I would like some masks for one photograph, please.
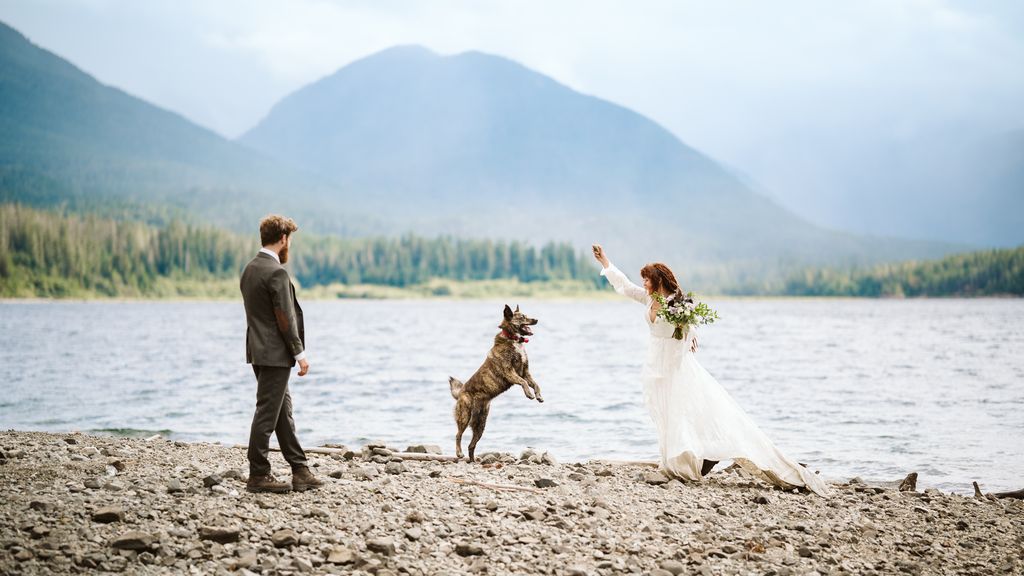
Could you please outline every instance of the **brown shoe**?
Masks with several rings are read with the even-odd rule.
[[[315,477],[308,467],[304,466],[300,466],[292,470],[292,489],[295,491],[304,491],[318,488],[322,486],[323,482]]]
[[[269,492],[272,493],[285,493],[291,491],[291,486],[287,483],[277,481],[271,473],[266,475],[250,475],[246,485],[246,490],[250,492],[259,493]]]

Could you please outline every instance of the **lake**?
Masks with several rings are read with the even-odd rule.
[[[701,328],[699,359],[784,452],[833,479],[895,480],[917,470],[920,486],[969,493],[974,479],[987,491],[1020,489],[1024,464],[1024,301],[1009,299],[866,300],[846,299],[723,299],[710,302],[723,317],[716,325]],[[244,360],[245,313],[240,302],[0,302],[0,371],[7,390],[0,402],[0,424],[4,429],[144,434],[160,432],[174,439],[245,443],[255,400],[255,380]],[[311,374],[291,381],[296,423],[304,446],[333,442],[357,446],[373,438],[393,444],[434,443],[453,454],[454,425],[447,376],[467,379],[481,363],[498,328],[502,301],[345,301],[305,302]],[[495,400],[479,453],[534,447],[552,452],[561,461],[596,459],[656,459],[657,441],[643,403],[639,375],[647,338],[642,306],[625,301],[521,301],[522,311],[541,320],[528,347],[532,371],[547,402],[530,402],[515,388]]]

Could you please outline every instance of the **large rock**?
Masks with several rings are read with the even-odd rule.
[[[278,548],[291,547],[298,543],[299,539],[298,535],[293,529],[283,529],[276,532],[271,536],[271,540],[274,546]]]
[[[111,547],[116,549],[141,551],[149,548],[153,541],[153,537],[149,534],[138,531],[131,531],[123,534],[114,539],[111,543]]]
[[[651,485],[661,485],[665,484],[669,482],[669,478],[659,471],[645,472],[643,476],[643,481]]]
[[[238,542],[240,535],[240,527],[226,527],[204,526],[199,529],[200,539],[205,540],[210,540],[221,543]]]
[[[434,445],[425,445],[421,444],[419,445],[412,445],[407,447],[406,452],[413,453],[435,454],[442,455],[442,450],[440,446]]]
[[[366,541],[366,545],[368,550],[388,556],[394,554],[396,549],[393,540],[390,538],[377,538]]]
[[[899,492],[912,492],[916,491],[916,484],[918,479],[918,475],[916,472],[912,472],[901,482],[898,488]]]
[[[677,576],[685,571],[686,567],[680,562],[673,560],[667,560],[662,562],[660,567],[661,569],[670,573],[674,576]]]
[[[379,471],[375,467],[369,466],[365,466],[357,469],[353,471],[353,475],[356,479],[361,480],[373,480],[379,476]]]
[[[457,554],[464,557],[482,555],[484,552],[482,547],[476,544],[463,542],[456,544],[455,551]]]
[[[29,507],[32,510],[40,511],[45,512],[49,512],[55,509],[55,505],[51,502],[46,500],[34,500],[30,502]]]
[[[245,569],[253,567],[257,564],[257,550],[250,548],[245,548],[236,550],[237,557],[238,556],[234,563],[235,569]]]
[[[242,470],[235,468],[233,468],[218,472],[216,475],[224,479],[242,480],[246,477]]]
[[[337,546],[332,548],[327,557],[327,562],[333,564],[348,564],[354,562],[356,559],[356,552],[350,548],[342,546]]]
[[[123,521],[125,513],[122,507],[116,505],[114,506],[108,506],[100,508],[93,512],[92,517],[93,522],[107,523]]]
[[[545,510],[541,508],[537,507],[531,507],[520,510],[521,514],[528,520],[543,520],[547,514]]]

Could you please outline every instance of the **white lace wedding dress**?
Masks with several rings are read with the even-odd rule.
[[[750,473],[784,488],[805,487],[822,496],[828,495],[830,490],[825,482],[814,473],[783,455],[707,370],[702,367],[690,350],[696,332],[691,329],[681,341],[671,337],[675,327],[660,317],[650,322],[651,298],[643,288],[634,284],[612,264],[601,271],[617,292],[645,305],[644,316],[650,330],[648,352],[642,373],[645,401],[658,432],[662,469],[671,475],[689,480],[700,480],[703,460],[733,460]]]

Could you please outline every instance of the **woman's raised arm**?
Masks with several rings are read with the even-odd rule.
[[[602,266],[601,275],[606,277],[617,293],[623,295],[643,304],[650,304],[650,297],[645,289],[631,282],[628,277],[610,262],[600,245],[596,244],[592,246],[595,258]]]

